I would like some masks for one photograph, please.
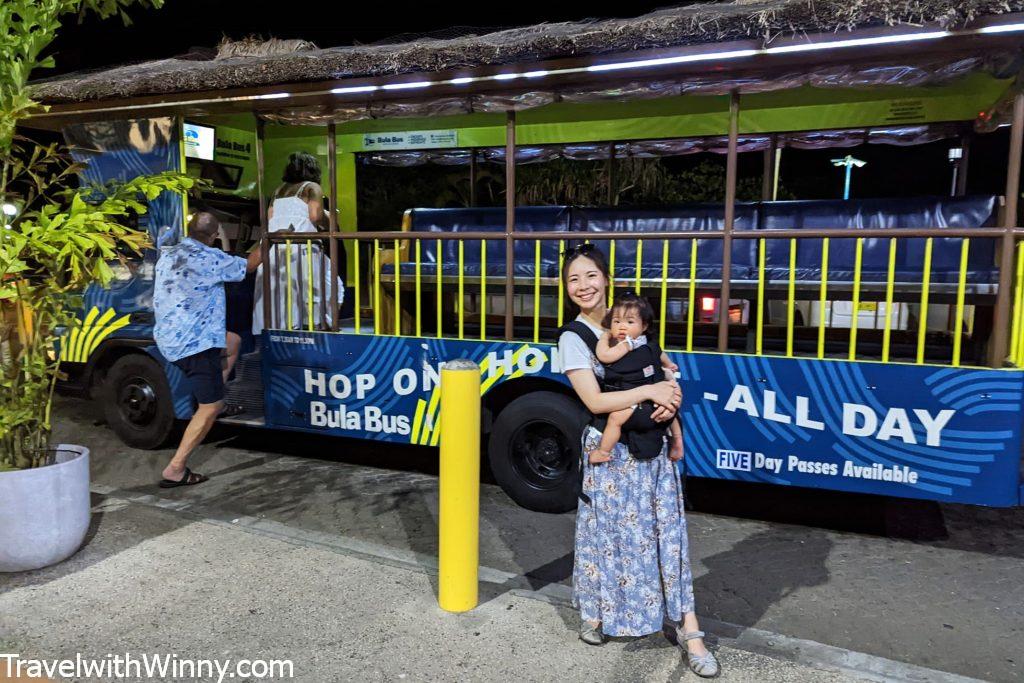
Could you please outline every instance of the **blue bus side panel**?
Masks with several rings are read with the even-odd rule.
[[[1018,505],[1020,493],[1021,405],[1024,395],[1024,374],[1018,372],[804,359],[674,353],[684,393],[683,426],[689,473],[698,476],[999,506]],[[481,365],[483,390],[517,377],[530,376],[566,381],[557,370],[557,355],[550,345],[288,332],[264,333],[267,426],[406,443],[438,444],[439,396],[435,379],[440,361],[468,357]]]
[[[442,361],[468,357],[480,365],[483,392],[500,382],[528,375],[565,381],[564,377],[551,371],[552,346],[546,344],[464,341],[442,339],[285,332],[264,333],[264,376],[267,425],[302,429],[384,441],[436,445],[439,438],[440,395],[438,388],[439,366]]]
[[[91,353],[106,339],[127,338],[141,340],[152,340],[154,267],[159,252],[153,247],[177,242],[181,235],[184,205],[181,197],[173,193],[165,192],[148,202],[148,212],[139,218],[141,228],[147,231],[152,246],[144,251],[141,259],[129,259],[132,270],[130,278],[113,281],[108,289],[93,285],[85,291],[81,318],[86,323],[62,339],[61,352],[65,362],[87,363]],[[87,164],[81,174],[83,181],[98,187],[113,181],[127,181],[138,176],[180,170],[181,154],[177,121],[170,117],[85,123],[66,126],[63,132],[75,160]],[[166,363],[154,345],[144,349],[164,366],[172,393],[176,418],[187,419],[193,414],[193,402],[187,380],[175,366]]]
[[[87,164],[81,174],[83,181],[98,187],[113,181],[123,182],[140,176],[180,170],[180,152],[178,130],[175,119],[167,117],[109,122],[73,124],[63,130],[75,160]],[[95,307],[101,314],[113,309],[119,317],[135,313],[152,314],[153,269],[158,254],[155,248],[147,248],[140,262],[132,260],[135,267],[132,279],[113,283],[109,290],[94,285],[85,292],[84,315]],[[147,202],[148,212],[139,217],[140,227],[147,230],[152,247],[178,242],[183,221],[183,200],[175,193],[166,192]]]
[[[702,476],[998,506],[1018,505],[1021,451],[1021,408],[1024,377],[1021,372],[889,364],[704,354],[675,354],[686,401],[682,412],[690,473]]]

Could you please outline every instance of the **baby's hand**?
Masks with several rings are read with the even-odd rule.
[[[664,369],[671,372],[673,374],[679,370],[679,366],[670,360],[662,366]]]
[[[589,452],[588,459],[590,464],[599,464],[608,462],[612,459],[610,451],[604,451],[599,448]]]

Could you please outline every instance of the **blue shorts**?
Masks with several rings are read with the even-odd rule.
[[[191,384],[192,392],[199,404],[212,404],[223,400],[225,393],[222,370],[222,362],[223,348],[211,348],[172,362],[188,377]]]

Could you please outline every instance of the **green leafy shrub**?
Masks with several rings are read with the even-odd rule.
[[[35,69],[54,66],[52,57],[42,55],[59,30],[62,18],[94,12],[103,18],[118,16],[127,22],[125,11],[131,5],[159,8],[164,0],[3,0],[0,4],[0,118],[0,198],[5,212],[0,213],[0,410],[0,470],[47,465],[53,391],[60,374],[60,361],[54,352],[61,330],[75,324],[81,292],[93,284],[106,286],[114,276],[110,264],[139,253],[147,244],[147,234],[131,226],[134,217],[147,211],[147,202],[163,192],[187,192],[196,182],[181,173],[169,172],[102,187],[74,187],[73,177],[84,167],[72,161],[65,148],[55,144],[42,145],[18,133],[18,126],[33,114],[46,109],[32,100],[28,79]]]

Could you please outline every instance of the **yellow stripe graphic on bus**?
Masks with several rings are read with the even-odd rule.
[[[116,319],[116,312],[113,308],[108,309],[101,314],[97,307],[92,307],[80,324],[74,327],[66,334],[61,337],[60,342],[62,360],[66,362],[85,362],[96,348],[108,337],[113,333],[129,324],[130,316],[126,314]]]
[[[440,384],[433,388],[429,400],[420,399],[417,404],[410,437],[410,443],[422,445],[438,445],[440,436]],[[480,363],[481,383],[481,395],[485,394],[492,386],[501,381],[519,378],[525,375],[524,371],[518,368],[506,376],[503,369],[489,377],[489,356]],[[522,354],[531,347],[527,345],[523,345],[512,354],[511,363],[518,366]],[[541,352],[543,363],[548,361],[547,355]]]

